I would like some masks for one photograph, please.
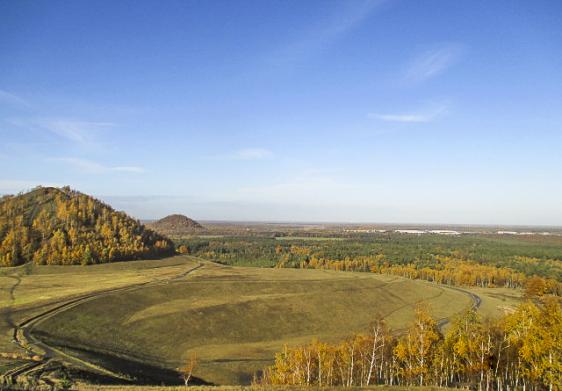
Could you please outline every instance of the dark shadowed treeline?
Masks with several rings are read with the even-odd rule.
[[[381,319],[374,322],[366,334],[354,335],[339,343],[333,344],[314,341],[308,345],[288,348],[277,354],[273,365],[265,369],[258,383],[266,385],[350,386],[365,386],[377,384],[411,386],[461,387],[482,390],[562,390],[562,310],[555,298],[549,298],[539,305],[530,302],[523,304],[513,312],[496,321],[482,321],[473,309],[454,319],[446,334],[441,333],[436,322],[423,307],[417,307],[415,319],[406,333],[397,337]]]

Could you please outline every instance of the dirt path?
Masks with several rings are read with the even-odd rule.
[[[13,333],[13,342],[33,356],[41,357],[41,360],[35,361],[10,370],[2,375],[6,378],[10,378],[13,382],[19,376],[38,370],[52,360],[56,358],[66,361],[104,375],[124,380],[132,380],[127,377],[81,359],[73,356],[54,347],[49,345],[33,336],[32,331],[34,326],[39,324],[60,313],[86,302],[117,293],[122,292],[128,292],[146,287],[169,283],[169,282],[183,278],[199,269],[203,267],[203,263],[199,262],[197,266],[192,266],[179,274],[165,279],[159,279],[118,288],[114,288],[82,295],[71,299],[62,300],[56,303],[54,307],[40,313],[32,317],[26,319],[14,326]]]
[[[19,276],[15,275],[7,275],[6,278],[9,278],[15,280],[14,284],[9,288],[7,288],[10,298],[10,306],[11,304],[12,306],[15,301],[15,292],[17,288],[20,284],[21,283],[21,279]],[[15,325],[12,319],[12,315],[9,311],[5,316],[6,316],[6,320],[8,325],[11,327],[15,327]]]
[[[463,293],[467,295],[471,298],[472,301],[471,310],[477,310],[480,306],[482,301],[480,297],[477,295],[471,292],[461,288],[449,286],[444,286],[445,288],[455,290]],[[450,323],[450,319],[448,318],[443,318],[445,319],[440,319],[437,323],[438,326],[440,330],[443,330],[444,326],[445,326]]]
[[[32,333],[33,327],[63,312],[89,301],[117,293],[136,290],[151,286],[166,284],[185,277],[203,267],[209,261],[203,261],[197,258],[192,257],[199,262],[196,266],[191,265],[187,270],[183,270],[179,274],[163,279],[157,279],[150,281],[91,293],[53,303],[53,307],[25,320],[14,326],[13,331],[13,342],[26,351],[31,355],[41,357],[41,360],[31,362],[5,372],[4,377],[14,380],[18,377],[39,370],[52,360],[57,359],[89,370],[99,374],[123,380],[133,380],[125,375],[113,372],[105,368],[69,354],[36,338]],[[478,309],[481,303],[481,298],[477,295],[461,288],[448,286],[440,286],[441,290],[436,296],[443,294],[443,289],[452,289],[468,295],[472,301],[471,309]],[[438,320],[437,325],[441,330],[451,321],[447,318]],[[413,304],[405,304],[404,308]],[[15,285],[19,285],[19,280]]]

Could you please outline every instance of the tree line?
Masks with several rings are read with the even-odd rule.
[[[436,256],[443,256],[461,260],[469,260],[479,264],[511,269],[529,276],[536,275],[546,278],[562,281],[562,236],[522,236],[510,237],[498,235],[460,235],[456,236],[436,235],[414,235],[387,233],[348,237],[324,238],[278,238],[279,233],[270,233],[268,237],[258,237],[240,233],[236,235],[212,238],[194,238],[178,239],[178,244],[186,245],[192,254],[226,264],[250,266],[272,267],[282,260],[289,264],[299,263],[313,257],[337,261],[382,255],[387,263],[394,265],[414,264],[419,268],[423,267],[436,268]]]
[[[291,261],[290,253],[281,258],[276,267],[280,268],[287,267],[337,270],[342,271],[364,271],[382,274],[396,275],[412,279],[420,279],[448,285],[461,286],[525,288],[533,292],[533,296],[540,296],[547,294],[562,295],[562,283],[554,279],[535,276],[528,276],[523,273],[507,267],[499,267],[479,263],[474,261],[458,259],[448,256],[434,256],[432,263],[413,262],[406,264],[392,264],[386,260],[385,256],[381,254],[374,256],[363,256],[352,258],[348,257],[342,260],[334,260],[322,258],[313,254],[298,262]],[[299,254],[307,250],[299,247],[289,251]]]
[[[122,212],[117,212],[102,202],[84,194],[65,188],[38,188],[28,193],[15,196],[4,196],[0,202],[0,266],[14,266],[28,262],[39,264],[90,264],[152,257],[174,253],[174,245],[170,240],[148,229]]]
[[[405,333],[398,335],[391,330],[382,318],[375,319],[367,333],[354,335],[338,343],[328,343],[314,340],[309,344],[284,349],[276,355],[274,364],[266,368],[256,382],[262,385],[340,386],[348,387],[381,384],[385,385],[459,387],[481,390],[548,390],[562,390],[562,310],[558,298],[548,297],[541,303],[526,302],[513,311],[497,320],[482,320],[475,310],[469,310],[453,319],[445,335],[440,330],[437,321],[430,316],[428,308],[421,305],[416,308],[414,320]]]

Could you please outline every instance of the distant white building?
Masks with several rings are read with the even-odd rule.
[[[383,233],[387,232],[387,230],[377,229],[345,229],[344,232],[353,233]]]
[[[445,235],[460,235],[460,232],[452,230],[430,230],[429,232],[434,234]]]
[[[403,229],[400,229],[393,231],[397,233],[410,234],[424,234],[428,232],[424,230],[415,230]]]
[[[497,234],[502,235],[518,235],[518,232],[514,231],[497,231]]]

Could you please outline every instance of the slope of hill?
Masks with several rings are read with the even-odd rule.
[[[52,346],[117,373],[125,373],[136,378],[150,376],[152,384],[175,384],[163,376],[181,367],[191,355],[197,355],[198,364],[193,376],[214,384],[249,384],[254,374],[273,362],[274,356],[284,345],[295,346],[309,342],[314,336],[323,341],[340,341],[355,332],[364,332],[378,315],[383,316],[393,329],[400,330],[412,321],[416,304],[423,302],[431,306],[433,316],[438,319],[449,318],[473,305],[471,297],[464,292],[430,283],[368,273],[345,273],[337,271],[227,267],[200,260],[202,265],[192,273],[161,283],[151,284],[138,289],[103,296],[69,308],[34,327],[33,336]],[[163,373],[140,371],[141,364],[154,369],[160,367]],[[101,270],[114,265],[99,265],[91,270]]]
[[[0,199],[0,266],[14,266],[31,261],[37,264],[87,264],[146,258],[167,255],[173,252],[173,244],[169,239],[148,229],[124,213],[116,211],[106,204],[89,196],[67,188],[39,187],[27,193],[14,196],[5,196]]]
[[[178,214],[174,214],[165,217],[157,221],[150,224],[149,226],[156,231],[166,234],[178,234],[200,230],[204,229],[204,227],[196,221],[191,219],[184,215]]]

